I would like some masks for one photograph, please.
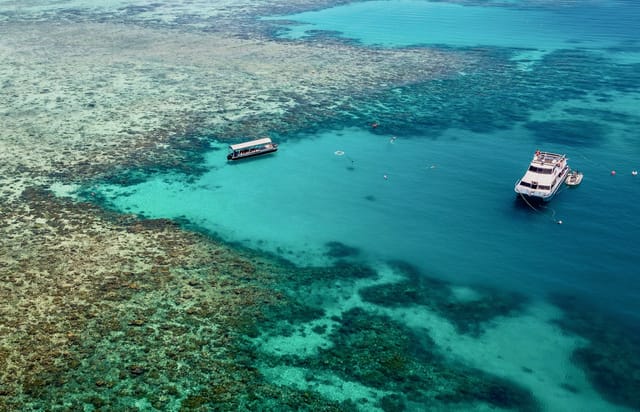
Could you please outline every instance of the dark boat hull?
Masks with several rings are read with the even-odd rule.
[[[264,155],[275,152],[279,149],[276,147],[270,149],[257,151],[252,152],[234,157],[233,157],[232,153],[227,155],[227,160],[232,161],[236,161],[259,156]]]

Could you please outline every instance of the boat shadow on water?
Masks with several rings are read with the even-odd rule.
[[[545,209],[549,203],[537,198],[527,198],[524,196],[517,194],[513,198],[513,205],[514,209],[518,210],[534,212],[540,211]]]

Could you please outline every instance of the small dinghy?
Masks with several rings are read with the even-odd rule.
[[[576,186],[580,184],[583,178],[583,173],[582,173],[578,171],[571,171],[567,176],[565,183],[569,186]]]

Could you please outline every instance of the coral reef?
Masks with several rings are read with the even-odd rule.
[[[136,23],[122,24],[120,12],[114,14],[75,16],[75,24],[58,25],[55,12],[37,23],[17,18],[3,24],[0,33],[5,69],[0,75],[5,101],[2,111],[4,122],[0,139],[3,176],[11,176],[19,184],[3,185],[3,192],[15,198],[25,183],[37,178],[42,184],[52,179],[76,182],[93,177],[113,176],[116,180],[120,170],[170,168],[192,173],[198,154],[210,139],[234,139],[271,133],[285,134],[322,124],[352,104],[349,97],[335,101],[336,89],[344,96],[354,94],[363,96],[380,88],[445,76],[470,63],[451,54],[424,49],[370,50],[342,44],[305,44],[280,42],[266,39],[259,41],[234,37],[234,30],[225,34],[201,30],[179,31],[171,25]],[[96,24],[91,18],[102,19]]]
[[[344,258],[356,256],[361,252],[357,248],[351,247],[342,243],[338,241],[332,241],[326,243],[327,251],[326,255],[333,258]]]
[[[485,402],[495,407],[525,411],[538,411],[538,405],[531,393],[515,384],[450,361],[440,354],[436,346],[426,335],[419,337],[396,321],[384,315],[377,315],[359,308],[355,308],[343,313],[339,321],[339,327],[332,332],[330,338],[333,344],[330,348],[320,350],[318,356],[301,360],[289,359],[293,364],[317,371],[318,376],[328,369],[337,373],[347,381],[356,381],[368,387],[393,393],[380,399],[379,406],[385,410],[392,410],[392,405],[402,411],[406,402],[424,406],[447,404],[452,405],[479,402]]]
[[[280,298],[265,287],[274,275],[268,271],[275,267],[251,256],[243,256],[203,236],[185,231],[169,220],[141,220],[133,216],[105,212],[95,206],[58,198],[45,190],[33,188],[24,191],[20,199],[0,211],[0,360],[3,366],[0,376],[0,410],[79,409],[134,410],[133,404],[146,405],[145,409],[226,410],[269,404],[280,410],[298,410],[293,405],[308,405],[311,410],[341,410],[337,405],[313,394],[270,386],[252,365],[253,348],[243,343],[263,317],[262,308],[277,304]]]
[[[459,299],[448,283],[425,276],[399,261],[391,265],[405,277],[400,282],[365,285],[379,276],[371,267],[352,262],[359,251],[338,242],[327,243],[328,255],[342,260],[327,268],[298,268],[283,260],[222,243],[171,221],[105,211],[91,193],[81,194],[89,203],[56,197],[45,188],[58,184],[87,186],[100,181],[134,184],[163,169],[194,176],[202,171],[202,154],[212,140],[231,140],[270,133],[282,136],[341,126],[367,126],[376,118],[375,133],[405,135],[456,128],[485,132],[505,128],[558,101],[608,89],[623,91],[638,84],[637,65],[616,65],[584,50],[550,52],[533,72],[515,72],[506,52],[484,48],[459,52],[412,47],[398,49],[364,48],[319,31],[307,43],[271,39],[275,27],[254,17],[312,9],[338,3],[325,0],[301,0],[285,2],[207,1],[137,4],[117,0],[104,7],[67,7],[68,3],[31,1],[15,8],[12,2],[0,4],[0,89],[2,96],[0,142],[0,410],[271,410],[348,411],[377,407],[385,411],[480,402],[500,409],[537,410],[533,395],[515,384],[456,363],[440,354],[428,335],[419,335],[384,313],[385,309],[421,304],[449,320],[461,332],[478,337],[490,320],[518,312],[523,297],[485,289],[474,300]],[[612,402],[640,409],[637,391],[640,365],[637,339],[625,329],[609,330],[607,321],[562,301],[567,316],[558,324],[589,339],[589,345],[576,351],[574,357],[597,389]],[[319,391],[270,382],[256,366],[262,363],[290,365],[311,370],[310,383],[326,371],[380,393],[376,406],[329,398]],[[309,357],[264,355],[252,339],[265,335],[296,336],[303,324],[328,341]],[[577,142],[576,129],[594,126],[595,136],[579,144],[597,144],[609,133],[608,125],[585,120],[591,113],[573,109],[570,120],[531,121],[525,125],[534,134],[552,125],[568,145]],[[360,281],[366,286],[348,301],[377,305],[380,311],[356,307],[328,316],[326,297],[313,293],[316,286],[340,288]],[[623,113],[609,112],[606,122],[625,121]],[[540,89],[541,78],[556,85]]]
[[[526,298],[520,294],[483,287],[477,287],[479,295],[470,300],[458,299],[452,289],[453,285],[438,279],[428,277],[422,274],[414,267],[404,262],[391,262],[398,272],[404,274],[405,280],[393,283],[376,285],[360,290],[360,294],[364,300],[382,306],[393,307],[415,305],[423,305],[435,311],[452,322],[459,332],[477,336],[481,334],[486,324],[496,317],[516,314],[526,304]]]
[[[557,321],[558,325],[568,332],[577,334],[587,339],[589,344],[574,351],[572,359],[579,367],[583,369],[593,386],[609,401],[636,410],[640,409],[640,394],[637,390],[640,386],[640,328],[635,321],[605,312],[594,304],[573,296],[561,295],[553,295],[552,302],[562,309],[564,316]]]
[[[350,403],[339,404],[312,393],[271,386],[252,367],[253,349],[245,338],[257,336],[259,323],[274,315],[306,321],[322,314],[318,310],[295,302],[272,290],[279,261],[269,261],[242,249],[232,250],[205,236],[183,230],[174,222],[110,213],[94,205],[101,201],[89,192],[81,196],[94,204],[56,198],[44,189],[53,183],[71,186],[103,181],[128,185],[166,168],[190,175],[197,174],[209,141],[288,132],[317,127],[352,103],[348,97],[336,102],[336,90],[347,96],[448,75],[469,63],[449,53],[423,49],[369,50],[339,43],[288,43],[268,39],[269,24],[256,22],[253,16],[277,12],[290,12],[324,6],[327,1],[299,1],[278,5],[194,3],[187,17],[177,4],[114,5],[88,8],[33,3],[9,11],[0,5],[0,40],[3,129],[0,133],[0,364],[0,409],[203,410],[275,409],[280,410],[350,410]],[[367,268],[339,263],[335,267],[307,270],[328,277],[372,276]]]
[[[261,370],[286,366],[292,370],[303,370],[304,382],[296,384],[281,382],[287,386],[323,393],[322,387],[355,385],[363,389],[341,394],[355,403],[374,402],[376,408],[384,410],[401,410],[419,408],[473,408],[480,404],[506,410],[536,411],[540,407],[531,392],[515,383],[468,366],[442,351],[442,347],[434,342],[427,331],[411,329],[398,318],[384,314],[384,308],[424,305],[451,321],[462,332],[479,336],[485,324],[495,317],[517,313],[520,303],[501,296],[494,303],[488,289],[471,300],[456,298],[450,284],[423,276],[413,267],[403,262],[392,262],[391,268],[399,274],[396,282],[388,282],[370,267],[339,261],[333,268],[299,268],[283,266],[279,273],[279,300],[277,305],[263,308],[264,320],[260,322],[260,333],[255,343],[258,349],[256,363]],[[364,299],[369,295],[380,299],[362,300],[376,305],[359,306],[357,297],[350,296],[359,289]],[[370,397],[360,398],[357,393],[365,392],[365,387],[371,393]],[[343,390],[323,389],[329,393]],[[478,313],[472,315],[475,306]]]

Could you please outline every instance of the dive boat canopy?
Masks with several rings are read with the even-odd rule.
[[[274,152],[278,150],[278,145],[272,142],[272,141],[269,137],[259,139],[232,145],[229,146],[230,152],[227,156],[227,160],[237,160],[260,155]]]

